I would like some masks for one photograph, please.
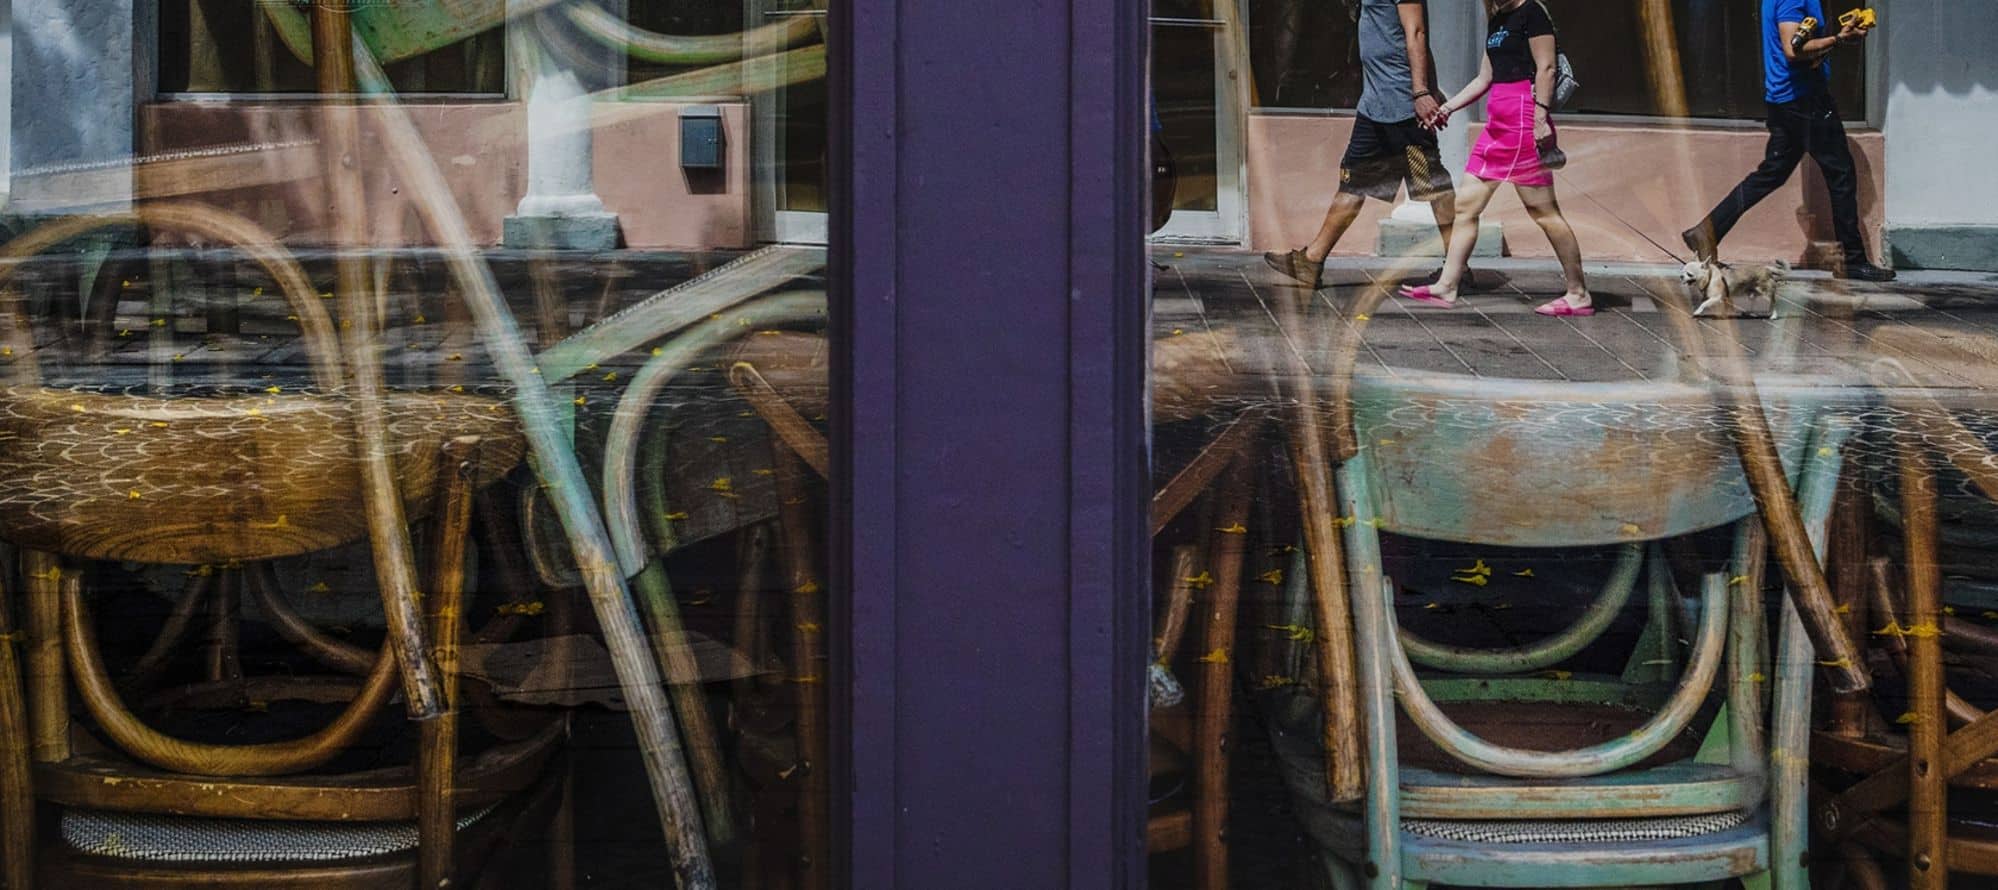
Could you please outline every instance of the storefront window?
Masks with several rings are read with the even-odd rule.
[[[131,4],[38,0],[13,73],[15,159],[0,245],[0,768],[0,883],[8,887],[235,886],[824,888],[834,885],[829,639],[844,626],[829,605],[827,256],[823,246],[759,244],[757,214],[828,205],[823,188],[788,209],[758,203],[754,162],[772,133],[753,124],[771,103],[787,109],[780,135],[816,154],[799,178],[824,180],[828,120],[819,29],[816,66],[789,78],[682,101],[630,101],[623,72],[642,47],[698,45],[679,76],[733,79],[805,41],[743,40],[741,0],[623,19],[586,2],[508,16],[515,3],[170,3],[158,34],[134,27]],[[161,55],[165,92],[293,92],[290,103],[158,97],[77,48],[129,59]],[[471,107],[404,100],[409,92],[499,92],[510,76],[518,96]],[[274,33],[302,23],[308,34],[357,35],[313,47]]]
[[[1832,60],[1835,114],[1805,80],[1787,106],[1767,110],[1757,3],[1504,0],[1489,42],[1483,3],[1427,3],[1429,47],[1448,79],[1488,61],[1499,71],[1488,89],[1427,95],[1393,79],[1408,4],[1245,2],[1259,106],[1352,107],[1367,76],[1386,115],[1245,114],[1249,234],[1237,245],[1187,245],[1155,218],[1151,369],[1152,463],[1147,835],[1151,888],[1761,885],[1923,886],[1951,861],[1932,852],[1968,843],[1990,792],[1923,770],[1989,702],[1987,610],[1994,507],[1990,318],[1956,312],[1938,277],[1890,271],[1874,217],[1885,209],[1876,134],[1862,133],[1868,33],[1806,44]],[[1152,86],[1165,115],[1159,139],[1174,156],[1206,147],[1172,105],[1218,68],[1154,23]],[[1531,75],[1557,42],[1581,81],[1573,109],[1540,113]],[[1581,114],[1659,115],[1771,119],[1768,130],[1677,119],[1634,125]],[[1154,163],[1154,188],[1189,189],[1167,165]],[[1228,113],[1214,110],[1205,133],[1229,133]],[[1877,793],[1908,781],[1910,799]]]

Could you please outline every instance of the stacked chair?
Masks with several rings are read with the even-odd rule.
[[[1359,333],[1354,326],[1335,352],[1330,380],[1294,364],[1289,402],[1299,444],[1292,447],[1309,569],[1289,575],[1286,614],[1315,624],[1314,659],[1293,656],[1300,682],[1265,695],[1266,716],[1300,817],[1334,887],[1417,888],[1426,886],[1601,887],[1738,881],[1749,887],[1808,887],[1808,753],[1813,679],[1821,660],[1805,621],[1829,622],[1829,597],[1782,596],[1771,633],[1763,484],[1797,500],[1799,525],[1770,524],[1808,565],[1823,558],[1827,521],[1851,424],[1813,381],[1771,377],[1732,390],[1705,382],[1540,383],[1409,371],[1353,371]],[[1496,649],[1421,638],[1397,621],[1396,568],[1382,556],[1385,534],[1448,546],[1613,554],[1602,589],[1536,641]],[[1646,625],[1620,674],[1589,674],[1575,658],[1601,641],[1640,589]],[[1736,445],[1750,418],[1770,433],[1749,474]],[[1513,583],[1480,561],[1468,570],[1470,583]],[[1285,328],[1310,332],[1340,325],[1300,322],[1292,310]],[[1724,563],[1700,556],[1722,540],[1732,542]],[[1778,324],[1776,358],[1796,322]],[[1372,304],[1364,299],[1345,314],[1365,320]],[[1675,303],[1685,342],[1699,339]]]
[[[200,205],[159,203],[124,213],[57,221],[14,240],[0,257],[0,295],[11,382],[0,394],[0,537],[17,556],[0,579],[12,645],[0,646],[0,855],[8,887],[305,887],[459,886],[520,820],[545,810],[566,722],[553,718],[523,731],[499,730],[483,748],[460,751],[458,648],[466,633],[466,557],[476,492],[519,463],[524,449],[511,414],[502,403],[462,393],[389,390],[383,385],[371,316],[348,312],[337,327],[300,266],[249,221]],[[39,366],[75,345],[37,332],[7,281],[31,257],[111,225],[190,234],[232,246],[260,264],[300,322],[311,378],[276,384],[168,386],[156,392],[47,383]],[[133,703],[155,677],[114,678],[98,629],[93,584],[120,565],[189,567],[193,581],[139,667],[152,672],[177,649],[196,606],[212,600],[219,634],[229,635],[239,595],[255,595],[269,621],[334,676],[244,676],[229,641],[211,641],[206,680]],[[270,561],[353,545],[367,540],[389,632],[379,652],[365,652],[312,628],[285,605]],[[178,710],[226,722],[273,703],[298,700],[338,706],[336,718],[303,736],[253,743],[174,737],[150,725],[143,715],[168,698]],[[354,771],[337,765],[399,697],[419,736],[409,762]],[[409,526],[429,524],[418,553]]]
[[[1839,510],[1834,534],[1841,600],[1854,630],[1870,640],[1880,695],[1835,697],[1814,736],[1813,757],[1822,782],[1813,812],[1821,846],[1840,851],[1825,870],[1823,886],[1941,888],[1954,875],[1998,876],[1998,829],[1990,802],[1998,784],[1998,720],[1971,699],[1989,696],[1989,684],[1976,688],[1974,674],[1998,656],[1998,635],[1986,622],[1997,604],[1974,578],[1946,588],[1944,565],[1990,574],[1989,526],[1970,522],[1998,499],[1998,463],[1991,445],[1987,395],[1998,360],[1998,339],[1981,334],[1911,325],[1875,329],[1873,383],[1883,396],[1878,423],[1869,425],[1869,475],[1854,472]],[[1874,858],[1881,855],[1900,862],[1899,880]]]

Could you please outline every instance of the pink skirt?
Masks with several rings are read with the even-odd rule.
[[[1524,186],[1552,186],[1553,174],[1543,167],[1533,134],[1535,101],[1533,85],[1530,81],[1493,83],[1487,96],[1487,120],[1481,135],[1472,152],[1466,170],[1467,174],[1489,181],[1509,182]]]

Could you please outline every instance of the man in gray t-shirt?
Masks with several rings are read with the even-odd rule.
[[[1359,0],[1359,50],[1365,80],[1353,132],[1341,166],[1340,186],[1316,238],[1303,249],[1265,253],[1266,262],[1277,271],[1314,289],[1318,286],[1326,256],[1357,217],[1367,197],[1392,202],[1405,182],[1412,198],[1430,201],[1443,243],[1448,244],[1456,212],[1451,177],[1440,156],[1436,131],[1445,121],[1438,119],[1440,101],[1435,91],[1435,71],[1428,45],[1425,0]]]

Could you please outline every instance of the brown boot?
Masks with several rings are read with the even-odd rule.
[[[1323,261],[1313,261],[1307,258],[1304,250],[1294,250],[1286,252],[1266,252],[1264,256],[1265,262],[1276,271],[1312,290],[1319,289],[1323,267]]]

